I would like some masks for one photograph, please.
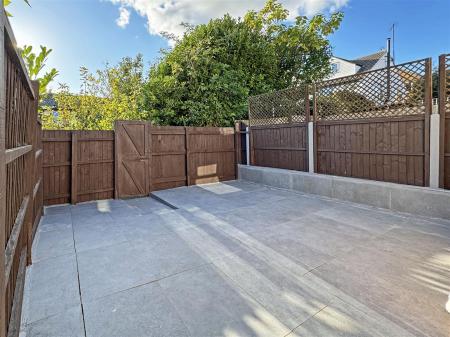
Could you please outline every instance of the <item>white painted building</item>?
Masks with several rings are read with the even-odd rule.
[[[387,67],[387,52],[384,48],[378,52],[358,58],[353,60],[349,60],[334,56],[331,59],[332,75],[329,76],[329,79],[332,79],[352,75],[359,73],[383,68]],[[393,66],[393,61],[391,58],[391,63]]]

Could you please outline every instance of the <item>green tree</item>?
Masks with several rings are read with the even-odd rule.
[[[330,71],[329,60],[331,56],[331,49],[327,37],[338,28],[342,19],[342,13],[336,13],[327,18],[322,15],[317,15],[311,18],[299,17],[291,24],[286,23],[289,13],[276,0],[269,0],[261,11],[249,11],[243,19],[233,18],[229,15],[195,27],[189,27],[183,37],[175,42],[175,46],[172,50],[164,52],[160,61],[151,68],[148,83],[145,88],[145,108],[149,112],[151,120],[157,124],[172,125],[223,126],[232,124],[234,120],[247,118],[247,96],[258,94],[324,78]]]
[[[52,50],[44,46],[40,46],[40,50],[39,54],[34,54],[32,46],[27,46],[25,45],[20,51],[23,59],[28,70],[30,78],[39,82],[39,95],[41,99],[45,97],[47,90],[48,84],[53,81],[58,74],[58,72],[54,67],[41,76],[42,71],[46,64],[48,57]]]
[[[148,116],[142,108],[142,91],[144,84],[144,68],[142,55],[138,55],[134,58],[124,57],[115,67],[107,64],[105,68],[92,73],[85,67],[80,67],[81,88],[79,93],[75,94],[71,93],[68,86],[63,84],[54,96],[56,107],[49,109],[42,114],[43,128],[52,129],[105,130],[112,129],[115,120],[137,120],[148,119]]]

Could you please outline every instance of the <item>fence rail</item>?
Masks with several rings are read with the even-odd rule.
[[[2,271],[0,275],[0,336],[19,336],[22,300],[26,265],[31,263],[31,248],[34,230],[42,212],[40,164],[41,157],[39,137],[40,124],[37,120],[38,98],[39,87],[37,83],[30,80],[23,62],[15,48],[16,44],[11,27],[4,11],[0,10],[1,26],[1,60],[5,61],[0,69],[0,171],[0,217],[1,221],[0,238],[0,243],[5,249],[4,254],[0,254],[0,267]]]

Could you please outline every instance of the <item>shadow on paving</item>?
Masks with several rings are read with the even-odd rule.
[[[276,189],[240,181],[179,188],[156,192],[156,196],[179,208],[175,210],[151,198],[112,200],[48,208],[41,222],[33,247],[34,264],[28,269],[23,310],[22,336],[76,337],[189,336],[193,337],[270,336],[448,336],[450,317],[443,309],[450,289],[450,224],[445,220],[418,218],[363,206]]]

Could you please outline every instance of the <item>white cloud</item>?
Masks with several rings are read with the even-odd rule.
[[[252,9],[259,10],[264,6],[266,0],[108,0],[113,3],[121,6],[121,17],[116,21],[121,22],[122,14],[122,10],[126,10],[126,8],[132,8],[140,15],[146,18],[150,34],[158,35],[162,32],[166,32],[180,36],[185,29],[179,24],[183,23],[196,24],[207,22],[209,19],[221,17],[226,13],[228,13],[235,17],[244,15],[248,10]],[[330,12],[335,11],[346,5],[349,0],[281,0],[280,2],[288,9],[292,18],[300,14],[309,16],[322,12]],[[129,20],[129,12],[125,19],[127,24]]]
[[[130,11],[126,8],[122,6],[119,9],[119,17],[116,21],[116,23],[119,27],[124,28],[129,24],[130,16]]]

